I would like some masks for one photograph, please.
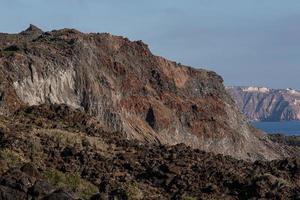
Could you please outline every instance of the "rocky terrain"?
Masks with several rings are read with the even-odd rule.
[[[179,64],[154,55],[150,51],[146,44],[140,41],[130,41],[126,38],[115,36],[105,33],[95,33],[85,34],[73,29],[56,30],[45,32],[32,25],[28,29],[18,34],[0,34],[0,113],[4,116],[9,116],[24,106],[47,104],[65,104],[73,108],[79,109],[96,118],[102,131],[113,133],[117,132],[123,134],[128,139],[134,139],[141,142],[171,145],[182,143],[194,148],[216,153],[220,153],[242,159],[249,160],[263,159],[272,160],[294,155],[279,144],[273,142],[261,132],[251,127],[234,105],[233,101],[226,91],[221,77],[213,72],[201,69],[196,69]]]
[[[57,30],[45,32],[32,25],[28,29],[18,34],[0,34],[0,200],[39,199],[51,200],[88,199],[92,200],[107,199],[121,200],[156,199],[192,200],[199,199],[300,199],[300,164],[298,146],[281,139],[270,138],[249,125],[247,121],[238,111],[233,101],[226,91],[220,76],[213,72],[184,66],[153,55],[142,41],[133,42],[123,37],[95,33],[85,34],[72,29]]]
[[[268,137],[273,141],[277,143],[279,143],[288,146],[288,148],[293,148],[298,152],[297,156],[300,157],[300,136],[288,136],[281,134],[269,134]]]
[[[146,143],[136,140],[128,140],[125,133],[117,132],[108,132],[103,130],[101,122],[78,109],[76,110],[65,105],[41,105],[21,108],[10,116],[0,116],[0,199],[6,200],[39,199],[55,200],[60,199],[89,199],[93,200],[110,199],[122,200],[133,199],[180,199],[184,200],[211,199],[300,199],[300,158],[287,158],[282,160],[249,162],[235,159],[231,157],[209,153],[180,144],[174,146]]]
[[[261,87],[228,87],[227,90],[231,95],[234,99],[238,106],[240,110],[249,120],[254,121],[281,121],[300,120],[300,91],[295,90],[291,89],[272,89]]]

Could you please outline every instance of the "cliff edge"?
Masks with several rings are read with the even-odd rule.
[[[240,110],[249,120],[254,121],[287,121],[300,120],[300,91],[288,88],[289,89],[272,89],[264,87],[228,87],[227,90],[232,96]]]

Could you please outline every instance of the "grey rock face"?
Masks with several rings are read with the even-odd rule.
[[[59,104],[64,103],[76,108],[80,107],[80,103],[78,98],[75,94],[74,89],[75,91],[75,72],[73,68],[68,69],[64,71],[58,71],[54,73],[50,73],[49,75],[45,76],[40,76],[36,71],[35,67],[31,64],[31,76],[26,78],[21,81],[14,82],[14,87],[17,94],[21,99],[22,101],[26,102],[30,105],[37,105],[48,102],[51,103],[55,103]]]
[[[227,91],[231,94],[240,110],[249,120],[254,121],[279,121],[300,120],[300,91],[295,90],[291,89],[272,89],[261,87],[227,87]]]

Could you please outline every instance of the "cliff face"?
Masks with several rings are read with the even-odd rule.
[[[258,87],[228,87],[227,90],[232,96],[235,100],[240,110],[249,120],[256,121],[279,121],[300,120],[300,92],[292,89],[280,90]]]
[[[128,139],[137,139],[143,141],[170,144],[184,143],[193,147],[246,159],[255,159],[259,158],[274,159],[287,154],[279,146],[266,139],[263,134],[250,127],[247,122],[236,109],[232,100],[227,94],[222,82],[222,78],[213,72],[200,69],[195,69],[172,62],[152,54],[144,43],[140,41],[132,42],[125,38],[106,34],[84,34],[75,30],[67,29],[44,32],[33,26],[19,34],[0,34],[0,112],[7,115],[25,105],[37,105],[47,103],[65,104],[85,111],[99,120],[103,129],[112,133],[117,132],[124,133]]]

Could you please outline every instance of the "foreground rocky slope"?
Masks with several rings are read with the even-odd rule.
[[[230,157],[208,153],[182,145],[171,146],[155,144],[142,143],[135,140],[127,140],[125,134],[107,132],[102,129],[101,124],[97,119],[77,110],[72,109],[64,105],[43,105],[23,108],[9,117],[0,116],[0,199],[6,200],[33,199],[115,199],[123,200],[130,199],[181,199],[185,200],[200,199],[300,199],[300,158],[291,158],[269,162],[263,161],[257,161],[253,163],[234,159]]]
[[[300,147],[300,136],[288,136],[281,134],[270,134],[268,135],[270,139],[276,142],[282,143],[289,146]]]
[[[278,89],[278,90],[260,87],[228,87],[227,89],[236,102],[240,110],[249,120],[256,121],[281,121],[300,120],[300,91],[289,89],[284,90]]]
[[[295,152],[295,156],[298,157],[300,157],[300,136],[288,136],[281,134],[269,134],[268,136],[271,140],[275,142],[287,146],[285,147]]]
[[[272,142],[260,132],[250,127],[246,120],[239,114],[232,100],[227,94],[222,82],[222,78],[213,72],[184,66],[153,55],[142,41],[132,42],[125,38],[106,34],[84,34],[75,30],[67,29],[45,32],[32,25],[27,30],[17,34],[0,34],[0,112],[7,115],[25,105],[39,105],[45,103],[64,103],[74,108],[78,108],[97,118],[100,122],[103,130],[124,133],[128,139],[138,139],[138,140],[172,145],[173,144],[184,143],[192,147],[245,159],[274,159],[290,155],[281,146]]]

